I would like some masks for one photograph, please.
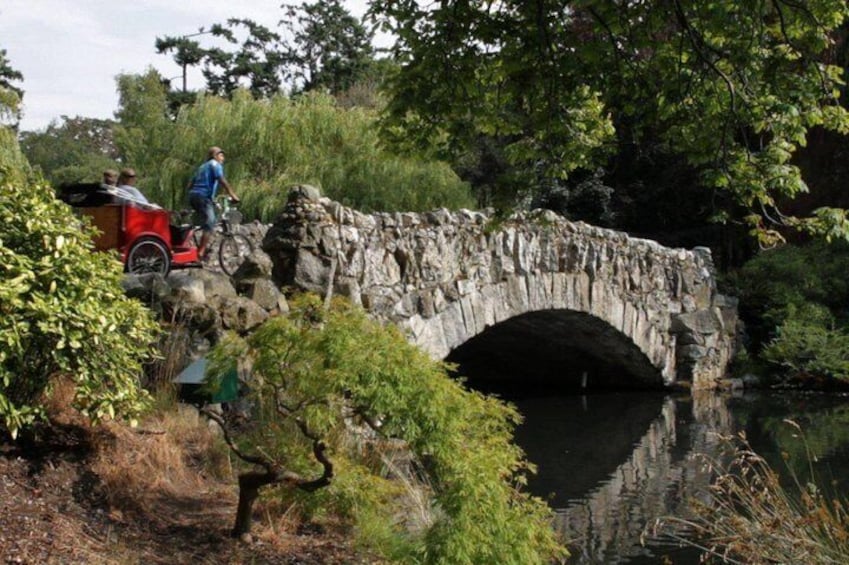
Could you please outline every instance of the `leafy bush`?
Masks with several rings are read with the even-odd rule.
[[[741,311],[757,345],[769,341],[774,335],[775,329],[787,319],[792,307],[795,314],[807,304],[817,304],[828,310],[839,324],[844,323],[849,313],[849,281],[845,275],[849,270],[849,246],[838,242],[832,243],[816,242],[802,246],[788,245],[764,252],[748,262],[729,279],[734,288],[731,292],[740,297]]]
[[[728,279],[732,286],[730,292],[740,297],[740,312],[745,322],[755,357],[781,369],[786,376],[794,377],[843,380],[849,377],[849,284],[846,277],[849,267],[849,246],[840,242],[831,243],[815,242],[804,246],[788,245],[762,253],[747,263]]]
[[[30,173],[30,167],[16,140],[14,132],[10,129],[0,126],[0,182],[24,182]]]
[[[522,564],[547,563],[565,553],[555,540],[550,511],[542,501],[520,491],[529,465],[511,438],[519,413],[495,398],[468,391],[446,374],[446,367],[407,342],[397,328],[381,326],[347,303],[335,300],[326,311],[317,297],[307,296],[295,301],[290,316],[273,318],[245,339],[230,335],[212,354],[213,373],[224,374],[237,357],[248,362],[252,372],[247,382],[254,411],[255,423],[235,429],[234,448],[250,463],[263,466],[280,487],[286,500],[317,520],[329,514],[346,519],[365,544],[402,563],[509,563]],[[407,460],[407,473],[399,474],[417,483],[415,489],[424,494],[415,505],[425,517],[413,524],[410,519],[412,504],[401,495],[409,483],[388,478],[399,473],[391,461]],[[257,478],[257,472],[240,474],[240,487],[246,478]],[[323,473],[317,481],[306,478]]]
[[[794,376],[814,377],[828,380],[833,379],[849,382],[849,333],[843,329],[836,329],[814,322],[792,316],[779,327],[776,337],[763,349],[762,356],[764,360],[780,367]]]
[[[142,304],[125,297],[120,285],[123,266],[110,255],[93,252],[89,229],[84,229],[68,207],[54,198],[53,191],[46,185],[21,181],[22,174],[8,174],[0,184],[0,297],[0,426],[16,436],[18,431],[44,416],[43,404],[55,376],[68,376],[75,384],[74,403],[92,421],[118,415],[132,417],[142,408],[147,395],[136,383],[143,361],[149,354],[156,326]]]

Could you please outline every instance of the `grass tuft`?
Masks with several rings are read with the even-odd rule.
[[[710,458],[706,462],[717,475],[703,498],[691,501],[693,519],[665,518],[660,525],[665,536],[702,550],[706,556],[724,563],[743,564],[778,563],[803,563],[813,565],[849,564],[849,518],[846,501],[828,496],[812,481],[802,482],[788,464],[789,480],[785,480],[759,455],[752,450],[745,437],[742,435],[726,438],[730,457],[724,458],[727,463]],[[799,425],[791,420],[784,420],[804,443],[812,478],[815,458]]]

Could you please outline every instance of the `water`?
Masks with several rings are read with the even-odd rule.
[[[790,392],[735,395],[709,393],[697,395],[629,392],[585,395],[528,396],[507,398],[519,408],[526,420],[517,430],[517,440],[539,469],[528,485],[531,492],[544,498],[556,512],[558,529],[567,541],[573,557],[568,563],[676,564],[687,565],[699,563],[699,551],[651,535],[651,525],[662,516],[687,517],[687,500],[702,494],[712,478],[703,456],[720,458],[724,443],[721,437],[744,431],[753,448],[789,481],[794,473],[803,483],[810,478],[806,448],[816,459],[813,466],[819,484],[845,494],[849,475],[849,400],[846,396]],[[804,431],[807,445],[798,437],[798,432],[783,420],[795,420]],[[784,463],[781,451],[789,455],[789,464]]]

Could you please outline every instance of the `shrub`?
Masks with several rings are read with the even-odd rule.
[[[730,276],[731,292],[740,297],[742,313],[757,347],[770,341],[775,334],[775,330],[793,313],[798,314],[810,304],[818,305],[828,310],[839,325],[845,322],[849,311],[849,283],[845,275],[849,268],[849,246],[838,242],[830,244],[818,242],[802,246],[788,245],[762,253],[748,262],[737,272]]]
[[[44,416],[44,403],[54,377],[68,376],[75,383],[74,404],[91,420],[119,416],[134,417],[142,407],[147,396],[137,383],[142,363],[150,353],[156,325],[142,304],[125,297],[120,285],[122,266],[112,255],[93,253],[89,227],[73,215],[70,208],[54,198],[52,189],[45,185],[23,181],[21,174],[12,174],[0,183],[0,295],[0,426],[16,436],[18,431]]]
[[[230,443],[244,460],[266,469],[266,473],[247,471],[240,474],[240,484],[263,477],[279,487],[286,500],[314,518],[332,515],[349,522],[362,540],[391,559],[406,563],[510,563],[521,564],[548,563],[565,552],[556,541],[547,505],[519,490],[529,465],[511,438],[519,414],[497,399],[466,390],[447,375],[446,367],[407,342],[397,328],[381,326],[347,303],[335,300],[327,311],[316,297],[307,296],[293,302],[291,315],[271,319],[245,340],[232,335],[212,353],[213,373],[224,374],[237,357],[249,362],[252,372],[247,382],[254,408],[254,424],[238,427]],[[402,481],[393,480],[392,452],[407,454],[408,478],[418,476],[419,489],[428,493],[425,517],[412,525],[399,493],[408,488]]]
[[[733,287],[730,292],[740,297],[740,312],[746,324],[753,356],[757,360],[779,368],[782,375],[794,378],[821,380],[825,384],[832,384],[835,379],[849,379],[849,286],[845,274],[849,268],[849,248],[842,242],[831,243],[817,242],[801,246],[789,245],[762,253],[750,261],[729,278]]]
[[[780,367],[794,376],[813,377],[826,380],[825,384],[834,379],[849,382],[849,334],[844,330],[831,328],[817,323],[791,317],[780,326],[776,337],[763,349],[762,356],[765,361]]]

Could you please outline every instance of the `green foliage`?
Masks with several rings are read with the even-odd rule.
[[[375,62],[372,44],[373,33],[353,17],[340,0],[322,0],[311,3],[283,4],[287,16],[281,22],[291,40],[284,53],[287,78],[295,85],[294,92],[325,91],[335,95],[345,92],[368,77]]]
[[[847,320],[847,306],[849,302],[849,282],[846,277],[849,267],[849,247],[838,242],[831,244],[815,242],[807,245],[787,245],[763,252],[748,262],[740,270],[727,277],[733,294],[740,297],[741,311],[753,336],[758,344],[769,338],[771,332],[788,318],[789,308],[795,308],[794,313],[805,313],[806,304],[820,305],[842,326]]]
[[[328,95],[305,95],[292,100],[279,95],[260,102],[241,90],[230,101],[205,95],[193,106],[184,108],[174,123],[166,118],[167,104],[164,90],[152,72],[146,77],[121,77],[121,123],[116,138],[124,156],[143,175],[138,187],[151,199],[169,208],[178,209],[186,207],[186,184],[212,144],[227,150],[226,175],[243,202],[242,209],[249,219],[258,218],[270,222],[283,207],[289,187],[298,184],[310,184],[320,187],[326,196],[362,210],[398,210],[421,211],[443,206],[455,208],[472,204],[467,188],[445,164],[397,156],[382,147],[377,137],[376,118],[373,112],[362,108],[341,109]]]
[[[23,75],[18,71],[12,67],[7,57],[6,49],[0,49],[0,120],[9,119],[12,123],[16,123],[20,116],[20,104],[24,94],[23,90],[14,84],[23,80]]]
[[[88,181],[100,181],[103,170],[119,168],[117,162],[118,154],[114,139],[114,122],[110,120],[63,116],[60,122],[53,121],[43,132],[21,132],[20,145],[30,164],[40,170],[44,177],[55,186],[65,183]]]
[[[513,429],[519,418],[518,412],[494,398],[466,390],[446,374],[446,368],[406,341],[398,330],[369,320],[362,311],[337,300],[326,310],[316,296],[306,296],[294,301],[290,316],[273,318],[244,340],[231,335],[212,355],[212,373],[223,374],[236,358],[247,359],[252,369],[248,384],[257,422],[251,431],[245,430],[240,445],[271,457],[303,476],[318,472],[312,457],[312,443],[297,430],[302,426],[325,441],[337,475],[329,487],[311,494],[289,490],[283,495],[296,501],[316,519],[330,513],[344,518],[375,547],[394,560],[405,563],[509,563],[520,564],[547,563],[564,552],[554,539],[550,511],[544,503],[518,490],[529,467],[520,449],[511,442]],[[390,451],[413,453],[412,473],[427,478],[430,517],[424,527],[414,528],[402,518],[411,512],[399,504],[401,483],[387,478]]]
[[[61,375],[69,377],[75,385],[74,404],[93,421],[108,417],[134,417],[148,398],[137,382],[142,363],[151,352],[150,347],[156,326],[141,303],[126,298],[120,286],[121,264],[110,255],[93,252],[89,229],[81,229],[81,222],[66,205],[56,200],[48,185],[24,182],[21,174],[11,174],[0,180],[0,291],[0,424],[13,435],[44,415],[42,404],[54,378]]]
[[[793,312],[778,329],[776,337],[765,347],[762,353],[763,359],[780,367],[796,376],[849,381],[849,331],[842,328],[835,328],[802,318],[798,319]]]
[[[831,243],[817,242],[803,246],[788,245],[762,253],[730,277],[733,293],[740,297],[740,310],[752,340],[752,347],[759,358],[781,368],[792,376],[845,380],[849,374],[849,309],[849,283],[845,277],[849,266],[849,249],[841,242]]]
[[[0,183],[24,183],[31,174],[31,170],[26,158],[23,154],[17,141],[15,134],[11,129],[0,126]]]
[[[511,163],[525,170],[530,183],[543,187],[577,169],[603,164],[611,152],[647,144],[662,144],[669,153],[685,156],[690,167],[701,174],[702,187],[730,192],[738,203],[763,218],[778,218],[773,209],[779,201],[808,190],[798,168],[790,161],[814,126],[849,133],[849,113],[836,102],[844,80],[842,67],[828,63],[836,32],[849,15],[849,7],[844,0],[757,3],[722,0],[707,2],[615,2],[608,0],[566,0],[420,3],[377,0],[371,3],[372,15],[398,38],[395,50],[403,67],[393,83],[388,128],[424,146],[440,142],[447,153],[460,157],[478,144],[481,135],[495,140]],[[812,223],[827,221],[831,216],[818,216]]]
[[[115,113],[118,122],[114,134],[116,143],[122,156],[144,175],[149,174],[156,163],[160,163],[169,157],[168,151],[170,147],[168,136],[174,130],[169,115],[169,103],[162,77],[154,69],[150,69],[143,75],[119,75],[116,79],[119,96],[119,110]],[[147,161],[141,158],[146,155],[151,155]],[[156,142],[162,145],[149,145]]]

